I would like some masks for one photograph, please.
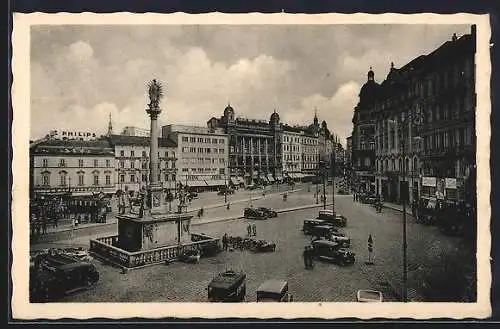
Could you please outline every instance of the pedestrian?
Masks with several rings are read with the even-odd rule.
[[[49,220],[45,217],[43,217],[42,222],[42,234],[46,234],[47,232],[47,220]]]
[[[250,236],[252,235],[252,228],[251,224],[248,224],[247,229],[247,235]]]
[[[354,191],[353,196],[353,200],[355,203],[356,199],[356,194]]]
[[[303,254],[304,263],[305,269],[309,269],[309,264],[308,257],[309,253],[307,245],[304,249]]]
[[[230,208],[230,204],[228,201],[226,208],[228,211]]]
[[[222,238],[223,248],[224,251],[227,251],[227,243],[228,245],[227,237],[227,233],[225,233]]]
[[[310,269],[314,269],[314,263],[313,265],[314,255],[314,250],[312,246],[309,246],[309,250],[308,254],[309,264]]]
[[[253,224],[252,226],[253,236],[256,236],[257,232],[256,224]]]

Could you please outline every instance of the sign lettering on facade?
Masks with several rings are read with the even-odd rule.
[[[436,177],[422,177],[422,186],[427,186],[436,187]]]
[[[445,187],[448,189],[456,189],[457,187],[457,182],[456,178],[446,178],[445,181]]]

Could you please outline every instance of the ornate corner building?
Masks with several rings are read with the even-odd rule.
[[[432,198],[454,203],[465,201],[474,203],[475,197],[475,112],[476,104],[475,81],[475,26],[471,26],[471,33],[458,37],[454,34],[452,38],[428,55],[422,55],[400,68],[395,68],[393,63],[385,80],[379,84],[374,81],[374,73],[370,69],[367,82],[361,89],[359,102],[354,112],[351,154],[351,160],[358,185],[367,188],[373,176],[375,182],[374,191],[390,202],[413,201],[423,197]]]

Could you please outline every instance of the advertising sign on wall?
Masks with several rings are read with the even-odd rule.
[[[436,177],[422,177],[422,186],[428,186],[435,187],[436,185]]]
[[[448,189],[456,189],[457,187],[457,182],[456,178],[445,178],[445,187]]]

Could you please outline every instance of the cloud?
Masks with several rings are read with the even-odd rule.
[[[317,105],[321,121],[326,120],[330,128],[344,138],[351,133],[353,109],[358,100],[359,87],[365,82],[368,69],[372,65],[378,82],[382,81],[393,61],[398,68],[418,55],[430,52],[451,37],[452,32],[468,32],[469,27],[445,26],[375,26],[371,25],[291,26],[81,26],[37,26],[31,32],[31,138],[45,135],[51,129],[94,130],[105,133],[110,112],[117,131],[128,125],[135,125],[145,128],[149,125],[145,109],[148,104],[146,82],[154,78],[163,82],[166,89],[159,124],[182,123],[205,125],[210,116],[220,116],[229,100],[239,116],[267,120],[275,108],[286,123],[310,124]]]

